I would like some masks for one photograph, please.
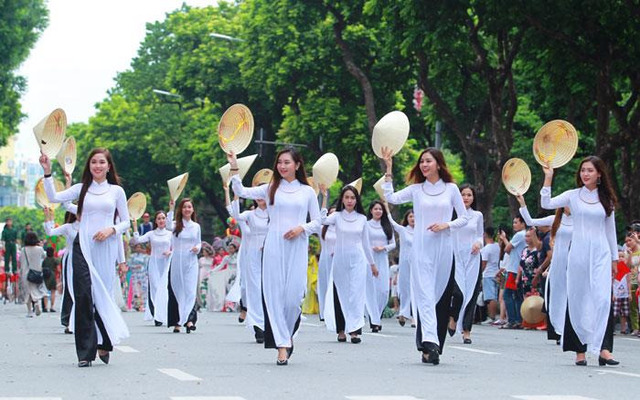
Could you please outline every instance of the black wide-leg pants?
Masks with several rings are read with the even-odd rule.
[[[63,266],[62,270],[63,288],[63,296],[61,312],[61,324],[68,328],[70,319],[71,312],[73,305],[73,300],[70,294],[69,289],[69,285],[70,283],[68,277],[69,257],[65,257]]]
[[[438,352],[442,354],[447,333],[447,329],[450,315],[459,315],[462,304],[456,301],[452,301],[454,289],[458,286],[455,281],[455,260],[452,265],[450,277],[447,285],[443,294],[436,305],[437,332],[439,343],[423,342],[422,339],[421,325],[419,311],[417,317],[416,342],[418,351],[426,352],[432,348],[437,348]]]
[[[74,330],[76,350],[79,361],[95,361],[97,349],[109,351],[113,351],[113,347],[103,323],[102,319],[95,308],[92,296],[92,288],[91,277],[89,267],[83,255],[79,241],[79,237],[76,237],[73,246],[73,282],[75,302],[75,326]],[[98,328],[103,339],[103,343],[98,346],[98,337],[97,332]]]

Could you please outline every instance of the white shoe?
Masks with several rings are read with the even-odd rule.
[[[33,318],[33,314],[32,313],[28,313],[26,316],[26,318]]]
[[[490,318],[491,317],[487,317],[487,319],[481,323],[484,325],[490,325],[495,322],[495,320]]]

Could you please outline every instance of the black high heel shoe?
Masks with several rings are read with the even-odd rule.
[[[455,335],[456,331],[457,330],[453,329],[447,327],[447,331],[450,337],[453,337]]]
[[[187,325],[186,328],[186,333],[188,334],[192,332],[190,331],[196,331],[196,326],[194,325],[190,325],[192,326]]]
[[[603,366],[607,365],[612,366],[619,365],[620,363],[620,362],[612,358],[608,359],[602,358],[604,357],[599,356],[598,360],[599,366]]]
[[[277,366],[284,366],[288,365],[288,360],[283,360],[277,359]]]
[[[338,342],[345,342],[347,341],[347,337],[346,336],[342,337],[338,336],[337,339]]]
[[[82,360],[84,361],[78,361],[78,367],[82,368],[85,367],[91,367],[92,364],[91,361]]]
[[[356,344],[361,343],[361,338],[357,336],[353,336],[352,338],[351,336],[351,343]]]
[[[110,357],[110,353],[108,351],[105,355],[98,354],[101,361],[105,364],[109,364]]]
[[[265,340],[264,335],[264,331],[258,327],[254,326],[254,335],[256,342],[256,343],[260,344],[264,343]]]
[[[587,366],[587,361],[586,359],[582,359],[584,360],[575,361],[575,365],[578,366]]]
[[[288,360],[291,356],[294,350],[293,342],[291,346],[292,347],[287,348],[287,358]]]
[[[430,363],[434,365],[434,366],[439,364],[439,354],[437,350],[435,349],[429,349],[427,353],[423,353],[421,358],[423,363]],[[425,355],[427,355],[427,358],[425,358]]]

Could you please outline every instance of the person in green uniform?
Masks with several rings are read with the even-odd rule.
[[[16,229],[13,226],[13,222],[11,218],[7,218],[5,222],[6,223],[1,235],[1,239],[4,243],[5,251],[4,259],[5,265],[5,271],[8,275],[17,272],[17,252],[16,243],[18,234]]]
[[[33,231],[32,227],[30,223],[25,224],[25,228],[21,235],[21,245],[24,246],[25,238],[28,233]]]
[[[11,218],[7,218],[5,221],[5,225],[0,238],[3,242],[5,251],[4,255],[5,275],[6,279],[2,289],[5,303],[8,299],[8,288],[12,281],[17,283],[17,251],[16,242],[18,234],[17,230],[13,226],[13,222]],[[16,283],[13,290],[13,298],[18,298],[18,286]]]

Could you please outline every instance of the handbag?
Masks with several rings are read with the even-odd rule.
[[[43,283],[44,279],[43,274],[41,271],[37,271],[32,269],[30,269],[28,257],[25,251],[25,259],[29,268],[27,275],[27,281],[34,284],[39,285]]]

